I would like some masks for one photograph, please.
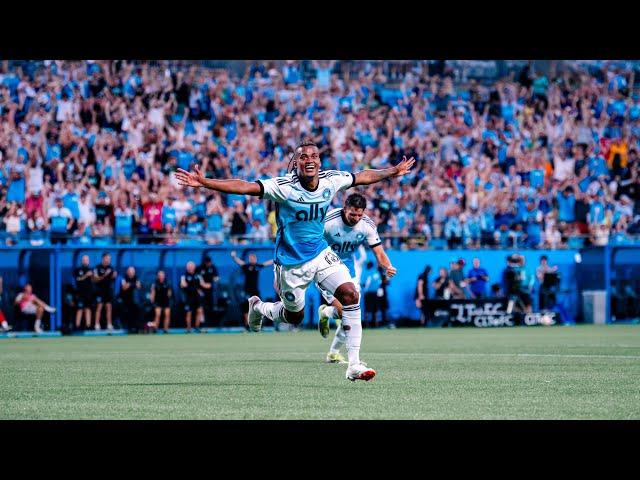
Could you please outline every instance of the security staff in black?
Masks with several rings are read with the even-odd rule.
[[[101,262],[94,270],[93,275],[93,279],[95,287],[96,311],[96,316],[95,329],[99,331],[101,327],[100,323],[102,309],[104,305],[107,321],[107,328],[112,331],[113,327],[112,320],[113,286],[117,273],[111,265],[111,258],[109,253],[103,253]]]
[[[91,312],[94,302],[94,295],[92,278],[93,276],[93,270],[89,265],[89,255],[83,255],[81,262],[81,266],[75,268],[73,274],[75,282],[75,294],[76,314],[75,325],[76,329],[80,329],[83,311],[85,315],[85,328],[90,328],[91,324]]]
[[[211,315],[214,304],[215,306],[216,287],[219,277],[218,271],[216,267],[209,256],[205,256],[202,263],[198,268],[197,272],[205,282],[211,286],[208,288],[202,288],[203,296],[203,300],[202,304],[205,316]]]
[[[140,314],[135,293],[141,289],[141,284],[135,273],[135,267],[129,266],[125,275],[121,281],[119,296],[121,311],[120,317],[124,325],[128,328],[129,332],[137,332],[140,327]]]
[[[156,330],[160,327],[160,318],[164,315],[163,332],[167,334],[171,318],[170,302],[173,294],[172,289],[166,280],[165,272],[161,270],[157,272],[157,276],[155,282],[152,284],[150,292],[150,299],[154,308],[154,321],[147,324],[147,326]]]
[[[237,263],[241,268],[245,278],[244,285],[244,291],[242,295],[243,298],[247,298],[254,295],[260,297],[259,286],[258,288],[259,272],[265,267],[273,264],[273,260],[268,260],[262,263],[257,263],[257,257],[254,253],[250,253],[248,257],[248,262],[238,257],[235,251],[231,251],[231,256],[235,263]],[[245,328],[249,330],[248,319],[248,302],[246,299],[243,303],[243,313]]]
[[[203,315],[202,298],[202,288],[211,288],[211,284],[206,283],[196,271],[196,267],[194,262],[190,261],[187,264],[185,273],[181,276],[180,285],[183,295],[183,302],[185,313],[185,319],[187,334],[192,331],[191,325],[194,311],[196,315],[195,326],[195,330],[199,333]]]

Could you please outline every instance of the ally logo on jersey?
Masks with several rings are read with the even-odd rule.
[[[274,262],[286,266],[300,265],[317,257],[329,245],[324,237],[324,223],[329,211],[331,202],[336,193],[351,187],[355,179],[352,173],[331,170],[319,172],[319,186],[313,191],[306,190],[301,184],[296,173],[293,172],[281,177],[258,181],[262,190],[261,198],[276,202],[276,217],[277,227],[275,255]]]

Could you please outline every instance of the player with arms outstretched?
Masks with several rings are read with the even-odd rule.
[[[379,170],[367,170],[355,173],[334,170],[320,171],[320,159],[318,147],[311,141],[304,141],[296,147],[292,158],[294,170],[285,176],[251,182],[235,179],[207,179],[196,165],[194,173],[180,169],[175,173],[178,183],[183,186],[208,188],[225,193],[252,195],[274,201],[276,205],[277,232],[274,259],[274,275],[280,302],[262,302],[256,295],[249,298],[249,326],[254,332],[261,329],[263,317],[275,322],[281,321],[295,325],[300,324],[304,318],[305,289],[314,281],[342,303],[342,327],[345,332],[349,364],[345,377],[350,380],[369,380],[375,376],[376,372],[362,363],[359,358],[362,330],[358,289],[353,283],[347,268],[328,245],[324,237],[324,220],[334,196],[340,191],[359,185],[367,185],[408,173],[416,160],[404,158],[396,167]]]
[[[364,212],[366,208],[366,198],[358,193],[353,193],[347,197],[343,208],[333,210],[328,213],[325,219],[324,234],[326,240],[334,252],[338,255],[349,270],[353,282],[359,290],[359,286],[356,277],[354,256],[357,249],[366,242],[373,252],[379,265],[385,270],[388,278],[393,277],[397,271],[392,265],[383,247],[375,224]],[[321,305],[318,310],[319,316],[318,328],[322,336],[326,338],[329,333],[329,320],[334,319],[338,320],[338,325],[329,352],[326,357],[326,363],[344,363],[344,359],[340,353],[340,349],[346,340],[346,335],[341,323],[342,313],[342,304],[329,292],[323,289],[321,285],[317,285],[328,305]]]

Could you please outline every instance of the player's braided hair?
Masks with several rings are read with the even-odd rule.
[[[296,146],[291,155],[290,160],[288,164],[287,171],[292,172],[296,170],[297,166],[296,161],[295,163],[297,153],[300,148],[310,146],[317,147],[316,143],[312,140],[308,139],[304,139]]]

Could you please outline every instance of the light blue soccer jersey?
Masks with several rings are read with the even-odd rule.
[[[351,188],[355,180],[354,175],[346,171],[328,170],[319,172],[319,185],[314,191],[309,191],[302,186],[295,171],[284,176],[265,180],[256,180],[261,187],[261,198],[276,202],[276,214],[277,230],[274,263],[286,266],[293,266],[302,264],[317,257],[328,245],[324,237],[324,221],[332,200],[337,192]]]
[[[353,227],[346,225],[342,217],[343,208],[330,211],[327,215],[325,220],[324,233],[325,238],[331,248],[338,255],[348,268],[352,278],[356,278],[354,260],[355,253],[359,246],[366,241],[370,248],[380,245],[381,243],[375,223],[366,215]]]

